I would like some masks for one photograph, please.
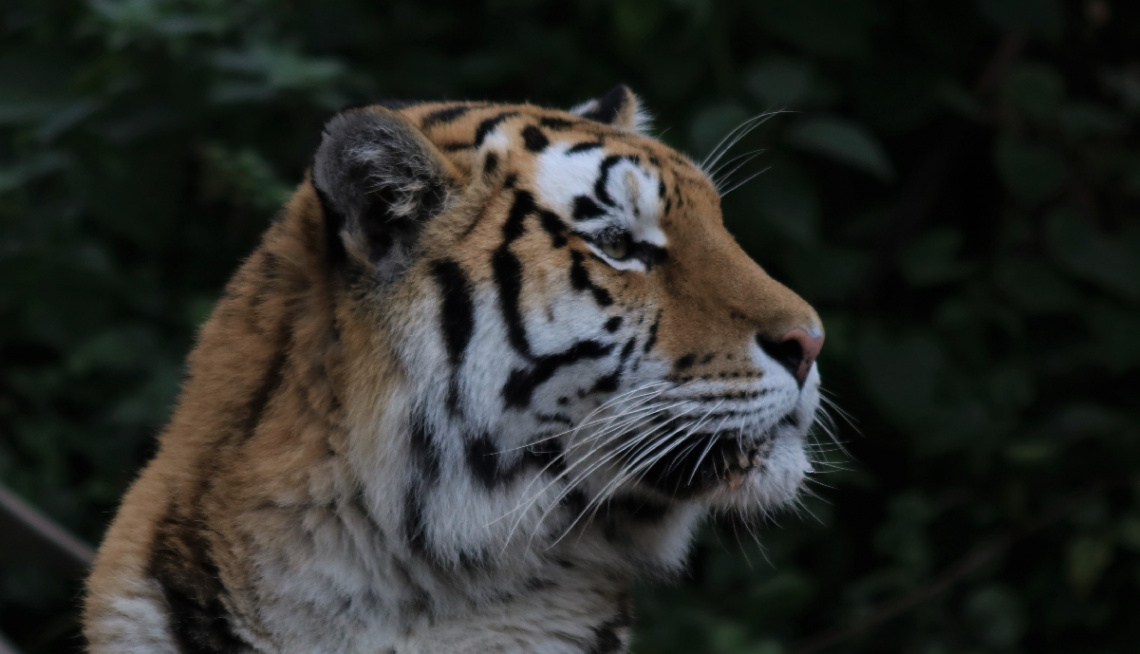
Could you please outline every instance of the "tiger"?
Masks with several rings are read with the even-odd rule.
[[[105,536],[85,589],[83,622],[90,653],[341,653],[536,652],[554,654],[627,652],[634,620],[633,583],[640,577],[674,578],[686,569],[694,532],[709,515],[767,513],[793,502],[812,470],[808,435],[820,405],[818,357],[825,335],[817,311],[751,260],[723,225],[718,188],[702,166],[652,137],[640,99],[621,85],[569,110],[483,102],[387,102],[342,111],[327,122],[305,178],[224,289],[187,359],[185,382],[155,455],[131,486]]]

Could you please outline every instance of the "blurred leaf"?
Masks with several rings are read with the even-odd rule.
[[[868,173],[885,181],[893,179],[894,171],[881,145],[871,133],[857,124],[839,118],[822,117],[805,119],[795,124],[785,135],[785,139],[788,144],[808,152],[824,156],[851,167]]]
[[[1103,74],[1103,83],[1110,89],[1116,92],[1128,110],[1135,111],[1140,108],[1140,76],[1133,71],[1126,68],[1118,70],[1106,70]]]
[[[815,301],[844,301],[856,296],[864,286],[871,263],[869,254],[855,249],[821,246],[804,250],[785,251],[782,261],[788,275],[788,282]]]
[[[1010,362],[994,366],[990,371],[988,377],[985,381],[986,396],[992,405],[1008,411],[1018,411],[1026,408],[1033,402],[1036,392],[1031,371],[1028,367]]]
[[[1088,220],[1084,220],[1074,212],[1066,209],[1058,209],[1051,214],[1046,225],[1046,233],[1050,249],[1061,265],[1076,276],[1132,301],[1140,301],[1140,256],[1128,248],[1128,244],[1099,233]]]
[[[33,122],[45,115],[66,105],[74,100],[68,78],[68,63],[57,56],[32,50],[0,56],[0,126]]]
[[[1134,310],[1129,311],[1111,302],[1096,302],[1091,304],[1083,315],[1093,337],[1094,355],[1101,365],[1113,372],[1122,373],[1136,369],[1140,364],[1140,338],[1136,338],[1140,331],[1140,314]]]
[[[1038,427],[1038,431],[1045,438],[1071,442],[1118,433],[1130,422],[1127,415],[1103,405],[1090,402],[1080,402],[1061,406],[1049,412]]]
[[[879,530],[875,537],[875,547],[881,553],[890,557],[898,568],[911,577],[917,579],[927,574],[931,563],[931,551],[925,531],[925,527],[933,513],[925,498],[913,494],[893,498],[889,504],[889,519]]]
[[[610,4],[615,35],[621,43],[630,46],[635,46],[641,43],[657,30],[661,17],[660,4],[651,0],[616,0]]]
[[[965,608],[966,617],[971,623],[975,634],[980,642],[985,646],[993,648],[1010,648],[1019,642],[1026,628],[1025,619],[1017,595],[1009,589],[1001,586],[986,586],[975,592],[967,601]]]
[[[336,88],[337,82],[344,78],[346,72],[343,63],[333,59],[307,56],[285,45],[259,41],[248,48],[217,50],[211,58],[211,63],[218,71],[229,74],[217,83],[211,95],[213,101],[220,104],[251,101],[267,101],[283,91],[302,92],[319,104],[331,110],[339,109],[345,102],[344,96]]]
[[[1055,444],[1039,441],[1019,441],[1006,446],[1006,456],[1010,462],[1023,465],[1039,465],[1051,462],[1057,454],[1060,448]]]
[[[1004,182],[1017,199],[1031,203],[1040,202],[1055,193],[1066,180],[1066,167],[1064,158],[1058,153],[1046,146],[1025,143],[1009,137],[1003,137],[996,143],[994,155],[996,166]]]
[[[740,196],[739,202],[735,198],[727,205],[733,209],[726,212],[725,218],[730,230],[746,243],[763,237],[755,233],[759,225],[755,221],[760,221],[784,237],[801,245],[809,246],[818,243],[821,214],[817,190],[812,186],[811,179],[790,161],[776,161],[755,180],[735,193]],[[742,205],[743,211],[735,210]]]
[[[201,155],[204,161],[203,192],[206,198],[214,201],[225,199],[236,204],[251,206],[267,214],[277,211],[291,196],[292,190],[279,179],[268,162],[260,153],[248,148],[232,150],[217,144],[210,144],[203,148]]]
[[[158,349],[154,333],[144,325],[125,325],[95,336],[74,349],[68,362],[68,367],[72,373],[81,375],[99,371],[148,371],[154,364]]]
[[[11,191],[39,178],[60,170],[68,161],[68,157],[60,152],[50,151],[43,151],[28,160],[9,166],[0,166],[0,194]]]
[[[1057,120],[1061,128],[1071,136],[1077,138],[1115,134],[1122,132],[1126,129],[1126,123],[1121,117],[1114,114],[1106,108],[1090,102],[1076,102],[1063,104],[1057,111]]]
[[[957,230],[948,227],[932,230],[920,236],[904,246],[899,252],[899,266],[904,277],[911,286],[923,286],[948,282],[960,279],[972,271],[974,266],[966,262],[958,261],[956,255],[962,244],[962,236]]]
[[[766,108],[775,109],[794,107],[807,95],[813,82],[814,74],[809,64],[801,59],[786,57],[772,57],[760,61],[746,70],[744,80],[744,85],[754,98]]]
[[[148,137],[152,137],[165,131],[169,131],[176,127],[182,118],[181,112],[166,102],[160,100],[120,111],[116,116],[99,121],[96,128],[103,136],[117,145],[124,145]]]
[[[1052,119],[1059,109],[1064,96],[1064,81],[1056,71],[1046,65],[1035,63],[1023,63],[1011,68],[1006,78],[1004,90],[1007,99],[1017,110],[1038,121],[1046,121]]]
[[[868,393],[884,413],[905,429],[923,431],[936,405],[935,398],[939,375],[945,364],[944,349],[927,333],[887,334],[877,330],[865,333],[859,343],[859,372]]]
[[[1040,262],[1018,258],[1012,258],[998,261],[994,273],[994,279],[996,286],[1022,309],[1032,312],[1056,312],[1073,310],[1078,306],[1081,298],[1078,289],[1064,277]]]
[[[181,37],[199,34],[219,34],[228,26],[222,15],[181,13],[180,8],[173,2],[162,2],[154,0],[87,0],[92,12],[93,24],[98,20],[99,26],[91,29],[103,33],[107,42],[112,48],[121,49],[139,41],[164,38]]]
[[[1058,0],[975,0],[976,5],[981,14],[994,26],[1003,30],[1014,31],[1024,31],[1036,36],[1054,39],[1061,37],[1064,25],[1064,17],[1061,4]]]
[[[964,86],[950,81],[945,81],[936,85],[933,94],[933,98],[957,114],[973,121],[980,121],[984,119],[986,110],[975,94]]]
[[[109,421],[123,425],[144,425],[152,429],[158,428],[168,419],[182,381],[181,366],[167,361],[152,362],[153,372],[146,382],[138,386],[110,410]]]
[[[876,9],[871,3],[864,0],[799,0],[795,2],[783,2],[779,0],[760,0],[754,4],[758,15],[758,23],[761,28],[787,40],[813,54],[824,56],[863,56],[870,50],[870,30],[876,19]]]
[[[1123,518],[1118,525],[1119,531],[1119,543],[1135,552],[1140,552],[1140,515],[1130,515]]]
[[[702,153],[706,157],[713,152],[715,147],[722,142],[726,145],[730,142],[725,140],[732,131],[751,117],[748,111],[742,105],[735,103],[720,103],[706,106],[699,111],[691,121],[689,133],[689,139],[693,153]],[[721,161],[733,156],[734,152],[721,157]]]
[[[1113,559],[1113,549],[1112,542],[1107,538],[1084,536],[1076,539],[1070,543],[1068,550],[1068,560],[1067,569],[1069,581],[1077,592],[1081,594],[1087,594],[1100,579]]]

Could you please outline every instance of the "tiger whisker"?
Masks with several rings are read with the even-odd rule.
[[[741,181],[735,184],[730,188],[720,193],[720,197],[723,198],[734,191],[766,172],[771,168],[767,167],[750,175]]]

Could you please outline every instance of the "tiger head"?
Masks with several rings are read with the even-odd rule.
[[[804,440],[819,405],[819,375],[815,361],[824,340],[822,323],[812,307],[753,262],[722,225],[720,198],[708,175],[686,157],[645,135],[638,99],[621,85],[604,96],[566,112],[523,105],[464,103],[391,104],[346,111],[328,122],[308,183],[293,202],[322,217],[331,289],[348,372],[344,405],[361,476],[386,476],[383,493],[410,544],[444,558],[499,546],[520,528],[532,538],[557,537],[590,513],[622,502],[690,516],[712,507],[763,511],[789,502],[811,468]]]

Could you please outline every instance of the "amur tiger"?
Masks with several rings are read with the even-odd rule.
[[[817,358],[824,338],[820,318],[807,303],[752,262],[722,225],[719,194],[707,174],[689,159],[646,135],[639,100],[623,85],[570,111],[477,102],[392,103],[345,111],[328,122],[308,175],[227,287],[189,357],[187,380],[158,452],[129,491],[103,543],[87,586],[84,625],[94,653],[391,653],[488,652],[597,653],[626,651],[632,619],[631,586],[636,574],[673,574],[683,567],[694,529],[712,510],[765,511],[790,502],[810,469],[804,438],[819,406]]]

